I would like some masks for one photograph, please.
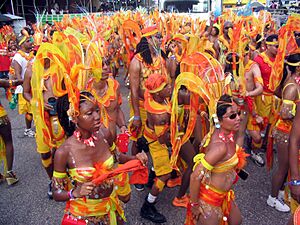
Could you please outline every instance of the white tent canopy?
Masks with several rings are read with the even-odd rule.
[[[26,26],[26,20],[22,17],[17,16],[10,14],[2,14],[5,15],[7,17],[11,18],[13,21],[12,25],[14,26],[14,30],[17,36],[18,34],[19,36],[21,29],[22,31],[22,28]]]

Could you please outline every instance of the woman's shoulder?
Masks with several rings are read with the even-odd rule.
[[[221,140],[214,140],[212,139],[206,148],[207,153],[209,151],[217,151],[221,153],[224,153],[225,155],[226,151],[226,144]]]
[[[71,151],[70,150],[74,148],[74,140],[72,136],[68,138],[67,138],[61,146],[56,150],[55,154],[67,154]]]

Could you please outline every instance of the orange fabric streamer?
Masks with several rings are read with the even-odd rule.
[[[130,184],[137,183],[143,184],[147,183],[148,179],[148,171],[147,167],[143,166],[141,162],[138,160],[131,160],[126,163],[121,165],[117,168],[113,170],[109,171],[105,171],[105,173],[102,172],[105,170],[103,164],[97,164],[95,165],[96,171],[93,176],[93,178],[92,182],[97,185],[101,184],[102,183],[106,180],[116,176],[122,173],[130,172],[134,172],[133,176],[130,179]]]

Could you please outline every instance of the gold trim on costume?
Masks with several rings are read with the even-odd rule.
[[[278,41],[268,42],[267,40],[266,43],[268,45],[278,45]]]

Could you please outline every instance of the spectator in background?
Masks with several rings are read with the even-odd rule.
[[[10,57],[8,55],[8,50],[7,46],[5,42],[1,43],[0,44],[0,79],[8,79],[8,76],[10,64]]]

